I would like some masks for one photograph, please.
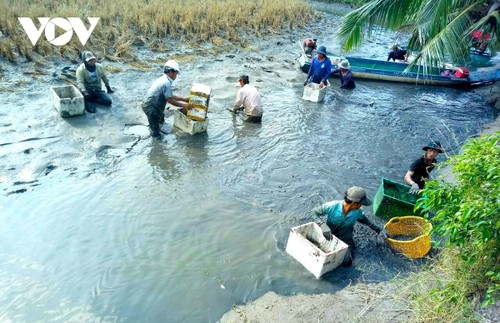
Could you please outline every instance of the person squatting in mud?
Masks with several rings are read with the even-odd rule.
[[[154,81],[147,93],[143,101],[141,106],[148,119],[150,133],[153,138],[161,138],[161,126],[164,122],[164,111],[167,103],[180,108],[191,109],[192,105],[188,103],[190,99],[175,96],[172,91],[172,85],[180,71],[179,68],[179,64],[173,60],[169,60],[164,64],[163,75]]]
[[[357,221],[366,225],[379,234],[385,240],[388,236],[387,231],[367,217],[361,209],[364,204],[366,206],[371,205],[371,201],[367,198],[364,188],[353,186],[346,191],[343,200],[333,201],[327,202],[312,210],[311,218],[320,226],[326,239],[331,240],[333,234],[348,245],[348,249],[342,262],[342,266],[348,267],[352,265],[354,259],[355,245],[353,237],[354,226]],[[326,215],[325,222],[319,217]]]
[[[97,62],[97,59],[93,53],[89,51],[84,51],[82,54],[83,63],[77,68],[76,73],[77,84],[79,89],[84,97],[86,111],[90,113],[96,113],[96,108],[90,102],[106,106],[111,106],[112,102],[111,98],[108,94],[110,94],[114,92],[110,86],[109,81],[101,64]],[[103,91],[101,81],[104,83],[107,90],[107,94]]]

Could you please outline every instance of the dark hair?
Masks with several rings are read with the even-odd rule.
[[[165,67],[164,70],[164,74],[167,74],[173,72],[177,72],[176,70],[170,67]]]
[[[347,196],[347,191],[344,197],[344,201],[348,204],[350,204],[354,202],[350,200]]]
[[[239,78],[239,80],[243,82],[245,84],[249,84],[249,79],[248,75],[241,75]]]

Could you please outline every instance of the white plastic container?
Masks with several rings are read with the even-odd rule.
[[[85,108],[84,97],[76,87],[72,85],[66,86],[59,86],[51,87],[51,92],[52,96],[53,104],[55,108],[59,113],[63,117],[68,117],[77,116],[85,114]]]
[[[189,134],[193,135],[199,133],[206,132],[208,127],[208,118],[203,121],[197,121],[189,119],[188,117],[178,110],[174,110],[174,118],[173,125],[182,131]]]
[[[341,264],[349,246],[335,236],[330,241],[324,238],[321,228],[315,222],[310,222],[300,226],[294,227],[291,230],[285,251],[298,261],[318,279],[326,273],[336,268]]]
[[[326,86],[320,89],[319,84],[315,83],[310,83],[305,86],[304,85],[303,99],[308,101],[315,102],[320,102],[324,99],[327,89],[330,85],[330,84],[327,80],[327,82]]]

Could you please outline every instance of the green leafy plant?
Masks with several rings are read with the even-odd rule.
[[[470,140],[465,144],[461,153],[451,157],[443,165],[451,166],[456,176],[456,183],[445,183],[438,180],[429,181],[422,193],[422,197],[416,202],[416,207],[435,214],[431,219],[434,225],[434,233],[447,238],[447,246],[457,249],[461,259],[460,268],[455,275],[459,275],[468,279],[461,279],[455,276],[455,281],[466,282],[466,289],[460,289],[460,293],[467,297],[479,293],[485,293],[485,299],[481,305],[485,306],[494,303],[500,291],[500,156],[500,131],[492,135],[486,135]],[[443,289],[434,293],[438,296],[448,295],[450,300],[461,299],[457,293],[456,284],[450,283]]]

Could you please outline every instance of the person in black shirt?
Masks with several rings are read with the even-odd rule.
[[[334,73],[339,73],[341,84],[340,88],[347,89],[353,89],[356,87],[353,76],[352,72],[350,70],[350,64],[348,60],[346,59],[342,59],[338,64],[338,68],[331,71],[331,75],[336,74]]]
[[[393,50],[389,52],[388,56],[387,61],[389,61],[392,59],[393,61],[400,60],[407,61],[407,54],[408,54],[407,50],[400,49],[398,45],[393,45],[392,49]]]
[[[425,146],[422,149],[426,152],[423,156],[414,161],[411,165],[404,178],[406,183],[411,186],[409,192],[413,194],[418,194],[419,190],[425,188],[425,181],[429,180],[429,174],[434,168],[437,162],[436,157],[439,153],[443,153],[444,150],[440,142],[436,142],[432,141],[429,145]]]

